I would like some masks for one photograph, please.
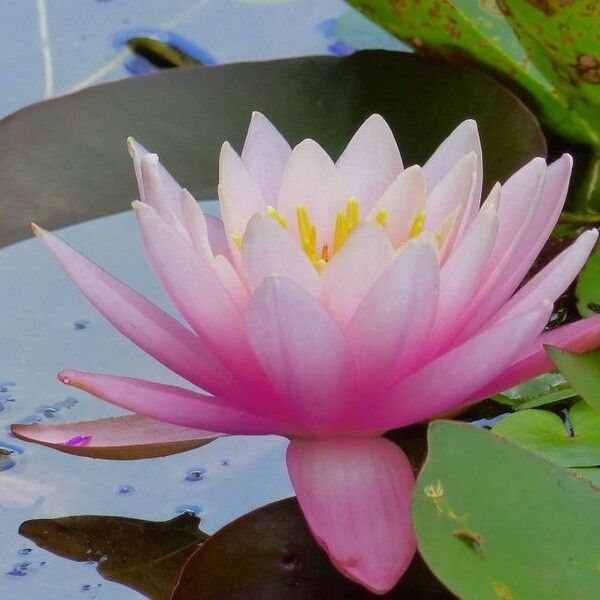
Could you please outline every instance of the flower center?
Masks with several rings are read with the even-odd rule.
[[[336,215],[332,246],[327,241],[318,249],[317,244],[317,228],[310,220],[306,207],[302,203],[296,206],[296,215],[299,238],[302,248],[317,270],[321,271],[334,254],[340,250],[352,231],[360,222],[359,200],[353,195],[348,201],[344,210],[339,210]],[[426,214],[425,210],[421,210],[414,219],[409,234],[409,240],[420,234],[423,229]],[[282,213],[272,206],[267,206],[266,213],[285,229],[289,231],[289,223]],[[388,217],[387,210],[382,208],[376,212],[375,219],[382,227],[386,228]],[[241,249],[243,237],[238,234],[231,234],[237,246]],[[439,243],[440,234],[435,231]]]

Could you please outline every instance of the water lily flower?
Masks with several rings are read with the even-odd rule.
[[[309,528],[341,573],[377,594],[392,588],[412,561],[416,545],[409,514],[414,472],[401,448],[382,436],[388,430],[413,424],[465,406],[552,368],[542,346],[546,343],[580,352],[600,344],[600,315],[545,332],[553,303],[574,280],[597,240],[597,231],[589,230],[523,286],[519,287],[556,223],[566,196],[572,161],[567,154],[550,165],[536,157],[501,185],[496,183],[482,203],[482,153],[475,121],[460,123],[423,166],[404,166],[391,130],[380,115],[368,117],[335,163],[315,141],[307,139],[293,148],[264,116],[255,112],[240,156],[227,142],[221,149],[218,193],[223,220],[208,216],[153,155],[132,139],[129,144],[141,197],[133,204],[147,256],[168,295],[189,326],[184,326],[50,233],[35,228],[85,296],[121,332],[164,365],[203,390],[197,391],[149,381],[69,370],[58,374],[61,381],[135,413],[131,416],[58,426],[14,426],[15,435],[79,455],[135,459],[186,450],[226,434],[277,434],[288,437],[287,469]]]

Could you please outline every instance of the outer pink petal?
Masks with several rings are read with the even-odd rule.
[[[328,154],[314,140],[306,139],[294,148],[283,173],[278,202],[278,209],[290,225],[292,232],[297,233],[297,206],[301,204],[305,206],[310,220],[317,228],[317,246],[319,250],[333,235],[336,212],[345,207],[348,198],[340,175]]]
[[[410,370],[418,359],[419,342],[427,336],[438,308],[439,272],[436,248],[425,238],[420,237],[408,243],[406,250],[400,254],[376,281],[356,311],[346,330],[346,335],[352,347],[356,363],[358,388],[361,397],[368,401],[385,388],[394,377],[398,377]]]
[[[378,406],[378,410],[373,410],[369,424],[373,430],[385,430],[408,425],[468,404],[473,393],[498,376],[540,333],[548,319],[552,308],[550,303],[545,303],[536,309],[490,328],[436,359],[414,374],[402,381]]]
[[[231,262],[231,254],[229,244],[225,230],[223,221],[220,219],[211,215],[205,215],[205,217],[210,245],[214,256],[222,255]]]
[[[399,150],[390,128],[381,115],[372,114],[359,128],[350,141],[337,162],[337,167],[344,181],[347,196],[357,196],[363,214],[367,214],[386,189],[402,170],[403,166]]]
[[[257,184],[242,160],[227,141],[222,146],[219,163],[219,200],[226,232],[230,236],[234,234],[243,236],[248,221],[254,213],[264,210],[266,203]]]
[[[286,278],[273,276],[263,280],[252,297],[246,317],[246,327],[251,345],[276,389],[285,400],[290,410],[297,420],[316,434],[328,433],[338,430],[347,408],[353,404],[355,392],[355,373],[350,350],[342,333],[337,325],[311,295]]]
[[[377,223],[367,222],[358,225],[352,232],[342,247],[327,264],[321,274],[324,298],[329,310],[341,327],[345,328],[352,317],[358,306],[381,273],[386,269],[394,256],[394,250],[384,228]]]
[[[543,300],[555,301],[569,286],[583,267],[594,247],[598,238],[598,231],[594,229],[585,232],[569,247],[552,261],[516,293],[500,310],[490,322],[494,323],[509,318],[521,312],[526,312]]]
[[[74,423],[44,424],[16,424],[11,426],[11,431],[18,439],[43,445],[70,454],[81,456],[114,460],[133,460],[160,457],[187,451],[205,445],[222,436],[222,434],[183,427],[162,422],[140,415],[128,415]]]
[[[150,206],[134,202],[143,242],[149,259],[164,288],[179,311],[205,343],[247,388],[247,397],[240,399],[247,405],[254,406],[253,402],[271,389],[246,340],[242,313],[209,263],[201,258],[184,239],[165,223]]]
[[[317,298],[320,296],[321,286],[319,276],[315,268],[296,240],[278,223],[271,217],[265,214],[256,214],[249,222],[244,236],[242,248],[242,264],[251,289],[255,290],[264,278],[271,275],[280,275],[290,279]]]
[[[477,154],[477,178],[474,193],[477,198],[481,197],[482,175],[482,154],[477,125],[474,120],[470,119],[460,124],[441,144],[425,164],[423,168],[429,190],[433,190],[436,185],[440,182],[461,157],[472,151]]]
[[[61,382],[81,389],[105,401],[141,415],[180,426],[232,434],[288,434],[292,429],[290,425],[272,418],[261,416],[236,406],[221,398],[200,394],[179,387],[131,378],[66,370],[58,374]]]
[[[84,257],[59,238],[35,226],[34,232],[49,247],[74,283],[99,312],[108,319],[113,326],[154,358],[176,373],[209,392],[228,395],[239,389],[231,374],[195,335],[174,319],[133,290]]]
[[[414,165],[401,172],[385,191],[373,208],[369,218],[375,220],[380,210],[386,210],[386,217],[385,228],[394,247],[397,247],[408,239],[413,223],[419,212],[425,209],[427,193],[423,173],[419,165]]]
[[[272,206],[276,206],[282,174],[291,153],[291,148],[285,139],[266,117],[258,112],[253,112],[241,157],[248,170],[258,185],[266,202]]]
[[[516,360],[492,381],[473,394],[471,402],[483,399],[521,383],[531,378],[556,368],[544,349],[544,345],[551,345],[574,352],[584,352],[600,347],[600,314],[542,333]]]
[[[344,575],[377,594],[384,594],[393,587],[409,566],[416,549],[416,543],[411,523],[410,504],[414,481],[413,471],[403,451],[390,441],[382,438],[307,441],[293,440],[288,449],[287,456],[288,471],[299,502],[310,529],[317,541],[328,554],[333,563]]]

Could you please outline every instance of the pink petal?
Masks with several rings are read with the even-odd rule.
[[[516,293],[491,320],[491,324],[509,318],[521,312],[526,312],[543,300],[555,301],[569,286],[583,267],[594,247],[598,238],[598,231],[594,229],[585,232],[569,247],[552,261]]]
[[[221,398],[200,394],[179,387],[131,378],[67,370],[58,374],[61,382],[85,391],[107,402],[144,416],[178,426],[234,434],[260,435],[267,434],[288,434],[292,429],[287,423],[240,408]]]
[[[43,445],[70,454],[89,457],[116,460],[131,460],[160,457],[187,451],[207,444],[221,436],[222,434],[173,425],[138,415],[130,415],[75,423],[45,424],[34,424],[30,425],[16,424],[11,426],[11,431],[18,439]],[[86,443],[77,443],[80,439]]]
[[[165,223],[150,206],[139,203],[134,203],[143,243],[150,262],[167,293],[179,311],[208,347],[234,374],[248,389],[247,397],[241,399],[245,405],[252,405],[252,400],[269,391],[266,379],[255,359],[246,339],[242,314],[238,306],[209,263],[202,259],[183,238]]]
[[[317,249],[321,248],[323,244],[329,241],[333,234],[337,210],[344,209],[348,198],[340,175],[328,154],[314,140],[306,139],[294,148],[283,174],[277,207],[290,225],[290,231],[297,233],[297,206],[301,204],[305,206],[310,220],[317,228]]]
[[[436,248],[425,238],[419,237],[409,243],[407,247],[378,278],[356,311],[345,332],[354,353],[359,392],[368,402],[388,385],[393,375],[397,377],[411,369],[419,357],[416,349],[428,334],[438,307],[439,273]]]
[[[397,247],[408,239],[413,224],[418,213],[425,209],[426,199],[426,191],[424,175],[419,165],[414,165],[401,172],[385,191],[373,208],[369,218],[375,220],[380,210],[386,210],[386,219],[385,228],[394,247]]]
[[[220,219],[211,215],[205,215],[206,222],[209,241],[214,256],[223,255],[227,260],[231,261],[231,254],[229,246],[229,241],[226,234],[223,221]]]
[[[263,280],[252,297],[246,317],[246,327],[251,345],[276,389],[285,400],[292,414],[315,433],[335,431],[347,408],[354,398],[355,376],[351,354],[344,337],[338,326],[310,294],[286,278],[273,276]]]
[[[474,188],[477,176],[477,155],[473,151],[460,158],[457,162],[431,191],[427,200],[426,208],[425,229],[435,229],[445,216],[458,206],[462,207],[462,214],[467,206],[471,206],[471,199],[474,195]]]
[[[181,223],[182,219],[180,205],[179,201],[180,197],[181,187],[162,165],[159,161],[157,154],[147,154],[141,157],[140,166],[146,201],[159,213],[166,222],[177,228],[180,233],[186,231]]]
[[[477,156],[477,176],[474,188],[474,193],[477,198],[481,198],[482,176],[482,156],[481,147],[476,121],[469,119],[460,124],[442,143],[435,151],[423,167],[428,189],[433,190],[458,161],[462,157],[470,152],[475,152]]]
[[[384,228],[377,223],[365,222],[360,224],[353,230],[344,244],[328,263],[321,274],[324,298],[329,311],[344,330],[358,306],[381,273],[386,269],[394,256],[394,250]]]
[[[309,441],[293,440],[288,449],[287,460],[289,475],[310,530],[338,569],[347,577],[357,582],[376,594],[383,594],[393,587],[409,566],[416,549],[416,543],[412,527],[410,511],[411,494],[414,487],[414,475],[407,458],[400,448],[384,438],[369,439],[350,439]]]
[[[447,411],[467,405],[472,394],[497,376],[523,352],[540,333],[548,319],[552,308],[551,304],[546,302],[530,312],[500,323],[473,337],[464,343],[429,363],[422,369],[400,382],[369,416],[371,428],[385,430],[404,426],[434,417]]]
[[[223,365],[194,334],[153,304],[90,261],[54,235],[34,226],[34,232],[49,247],[74,283],[92,304],[116,329],[165,366],[203,389],[214,393],[228,395],[238,388],[232,376]]]
[[[437,343],[453,331],[455,321],[473,297],[478,288],[488,260],[491,254],[498,231],[498,217],[492,205],[482,210],[470,230],[463,238],[443,266],[440,273],[440,303],[434,328],[430,335],[430,342]]]
[[[256,214],[249,222],[244,236],[242,248],[242,264],[251,289],[255,290],[264,278],[273,275],[280,275],[290,279],[317,298],[320,296],[321,285],[317,271],[306,254],[295,239],[278,223],[270,216],[263,214]]]
[[[353,136],[337,162],[337,168],[344,181],[347,196],[357,196],[363,214],[367,214],[386,189],[402,170],[403,166],[399,150],[390,128],[381,115],[374,114],[367,118]]]
[[[267,204],[276,206],[283,171],[291,153],[291,148],[285,139],[266,117],[258,112],[253,112],[250,124],[242,152],[241,157],[249,172],[256,182]]]
[[[266,204],[257,184],[242,160],[233,149],[230,144],[226,142],[222,146],[219,163],[219,197],[221,211],[226,232],[229,237],[233,234],[243,236],[248,221],[253,214],[264,210]]]
[[[541,335],[523,351],[519,357],[499,375],[475,393],[472,397],[472,402],[483,399],[521,383],[531,378],[556,368],[544,349],[544,345],[549,345],[574,352],[584,352],[600,347],[600,315],[596,315],[546,332]]]

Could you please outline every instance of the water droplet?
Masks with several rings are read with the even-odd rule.
[[[58,407],[55,405],[44,405],[46,406],[41,406],[36,409],[36,412],[40,413],[44,416],[50,419],[54,419],[58,411]]]
[[[229,466],[231,463],[231,459],[227,458],[223,458],[221,462],[221,465],[225,466]]]
[[[195,482],[204,480],[204,476],[207,471],[207,469],[203,467],[188,469],[186,472],[185,480],[191,482]]]
[[[90,324],[90,321],[86,319],[79,319],[74,322],[74,330],[84,330],[88,328]]]
[[[202,510],[200,506],[189,504],[183,504],[175,507],[174,511],[178,514],[191,514],[196,516],[200,514]]]
[[[80,589],[85,592],[89,591],[92,587],[90,584],[83,584]]]
[[[31,548],[25,547],[27,548],[22,548],[18,550],[17,554],[20,555],[28,555],[32,550]]]
[[[123,484],[118,487],[117,493],[120,495],[129,495],[136,491],[135,490],[134,486],[133,486],[129,484]]]

